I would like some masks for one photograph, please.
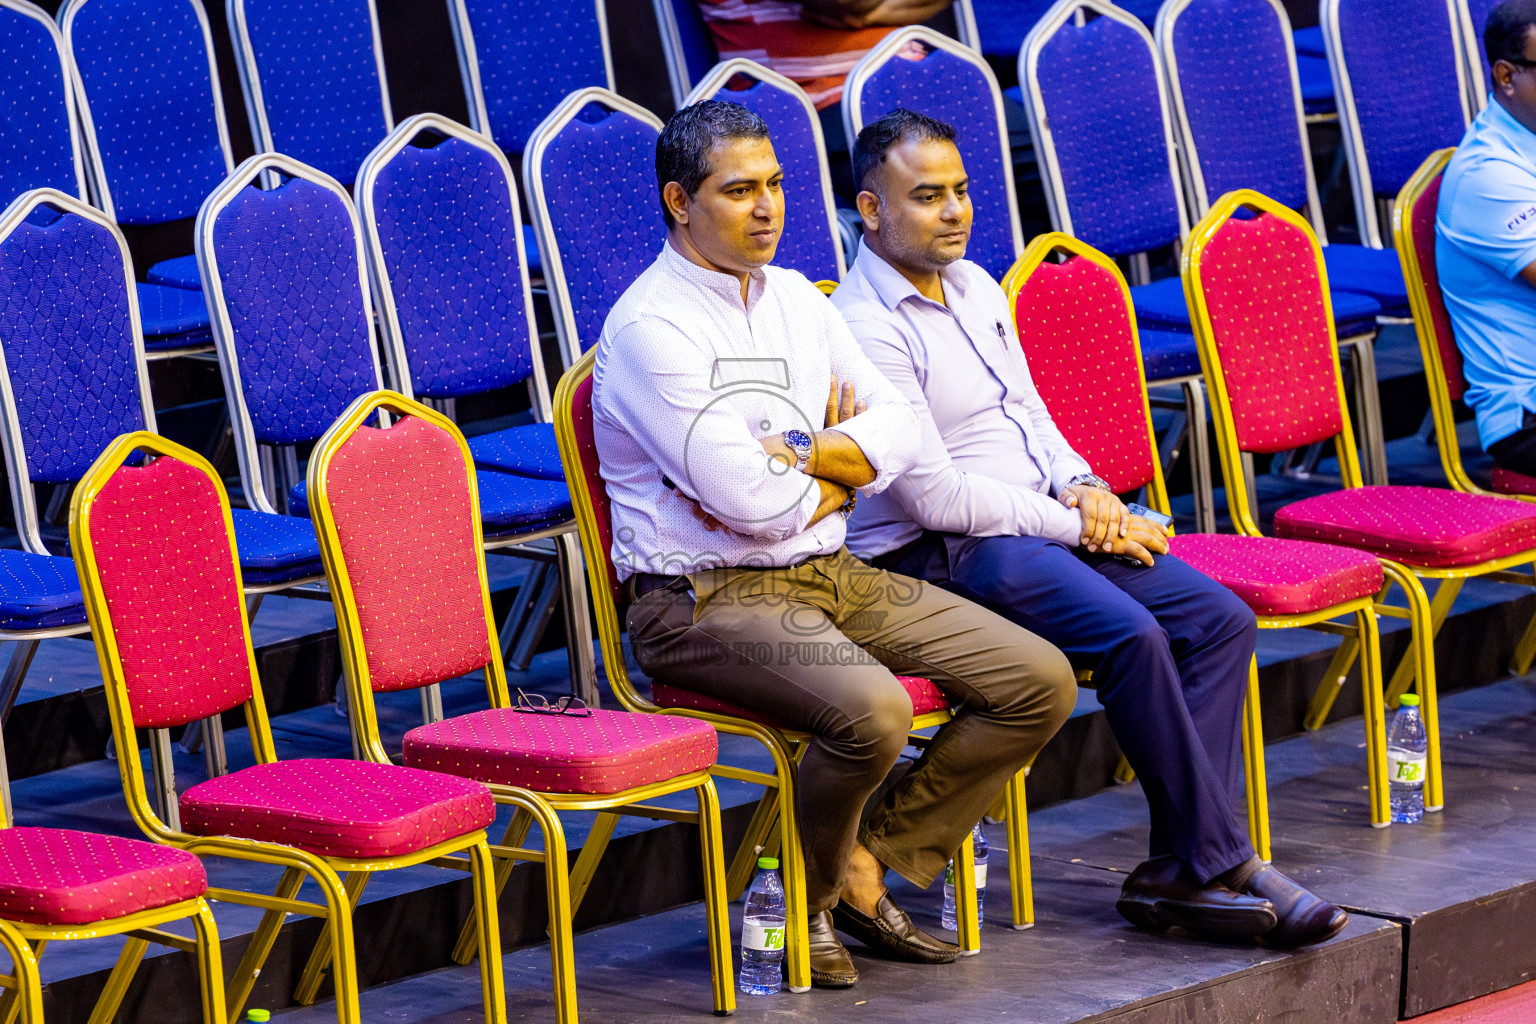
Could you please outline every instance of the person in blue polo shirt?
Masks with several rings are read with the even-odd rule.
[[[1483,40],[1491,70],[1491,100],[1471,125],[1445,172],[1436,218],[1436,260],[1441,286],[1464,363],[1467,404],[1474,410],[1482,447],[1504,468],[1536,477],[1536,0],[1505,0],[1488,15]]]

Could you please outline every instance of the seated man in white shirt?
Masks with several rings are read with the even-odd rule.
[[[983,269],[963,259],[973,218],[966,173],[950,125],[901,109],[863,128],[853,150],[864,236],[855,265],[832,297],[867,356],[910,401],[921,424],[918,463],[860,509],[847,543],[882,568],[927,580],[991,608],[1060,647],[1078,667],[1089,668],[1112,730],[1140,781],[1151,810],[1150,857],[1127,878],[1117,909],[1134,924],[1158,930],[1177,926],[1215,938],[1264,941],[1280,948],[1316,942],[1338,933],[1348,916],[1261,862],[1232,813],[1239,764],[1239,722],[1256,634],[1254,615],[1233,593],[1169,554],[1163,529],[1128,510],[1059,433],[1032,382],[1006,296]],[[1082,372],[1093,373],[1092,351],[1086,350]]]
[[[870,568],[850,556],[842,542],[855,491],[875,495],[917,459],[918,433],[913,409],[864,358],[831,303],[799,273],[770,267],[784,221],[782,174],[764,123],[740,105],[708,100],[676,113],[657,141],[657,176],[669,237],[659,256],[617,302],[598,341],[593,386],[594,435],[613,515],[613,557],[631,592],[627,621],[634,658],[652,678],[720,699],[814,736],[797,773],[797,819],[805,852],[813,983],[833,988],[854,984],[858,975],[833,926],[885,955],[921,963],[949,963],[960,950],[918,929],[885,893],[887,868],[925,888],[935,879],[1011,776],[1033,757],[1071,712],[1076,692],[1071,669],[1060,651],[1005,619],[944,591]],[[915,764],[860,822],[865,807],[905,748],[912,703],[893,673],[928,676],[958,708]]]

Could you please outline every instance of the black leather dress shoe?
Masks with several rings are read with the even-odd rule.
[[[1237,892],[1217,882],[1203,885],[1173,856],[1162,856],[1143,862],[1127,877],[1116,910],[1133,925],[1155,931],[1178,927],[1202,937],[1224,941],[1251,940],[1271,931],[1278,919],[1275,906],[1269,899]]]
[[[1349,921],[1349,915],[1343,909],[1324,900],[1269,865],[1264,865],[1251,876],[1243,888],[1245,892],[1273,902],[1278,918],[1277,926],[1262,936],[1264,945],[1279,949],[1288,949],[1322,942],[1339,933]]]
[[[856,938],[872,951],[892,959],[915,963],[934,964],[950,963],[959,957],[961,951],[959,947],[930,935],[917,927],[908,915],[894,904],[886,893],[878,901],[876,917],[871,918],[841,898],[830,913],[837,929]]]
[[[855,984],[859,976],[848,952],[835,933],[830,911],[824,911],[810,916],[808,923],[809,955],[812,983],[814,987],[831,988],[847,988]]]

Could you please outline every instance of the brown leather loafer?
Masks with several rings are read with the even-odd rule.
[[[939,939],[918,928],[908,915],[894,904],[886,893],[878,902],[876,917],[870,918],[841,898],[830,913],[837,929],[856,938],[872,951],[891,959],[914,963],[933,964],[951,963],[962,953],[959,947]]]
[[[824,911],[810,916],[808,923],[808,939],[811,976],[813,987],[832,988],[845,988],[853,986],[857,982],[859,975],[847,950],[835,933],[830,912]]]
[[[1274,903],[1257,895],[1238,893],[1216,881],[1204,886],[1173,856],[1162,856],[1143,862],[1127,877],[1116,910],[1134,926],[1159,932],[1178,927],[1202,937],[1224,941],[1251,940],[1271,931],[1278,919]]]
[[[1254,873],[1243,888],[1246,893],[1272,901],[1279,919],[1276,927],[1263,935],[1262,940],[1266,946],[1279,949],[1289,949],[1325,941],[1339,933],[1348,924],[1349,916],[1343,909],[1324,900],[1269,865],[1265,865]]]

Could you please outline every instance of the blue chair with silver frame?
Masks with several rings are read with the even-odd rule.
[[[526,263],[521,259],[523,230],[515,179],[503,152],[484,135],[437,114],[420,114],[407,119],[365,160],[357,179],[356,200],[393,388],[410,399],[432,403],[453,419],[457,400],[521,384],[528,390],[530,422],[492,430],[467,438],[477,468],[564,484]],[[501,636],[510,664],[526,670],[562,582],[566,609],[587,608],[583,563],[574,518],[536,531],[513,534],[518,545],[547,540],[537,553],[520,546],[519,550],[536,558]],[[592,672],[590,628],[584,613],[567,619],[572,659],[573,678],[584,679]],[[496,547],[515,542],[503,536]]]
[[[208,296],[246,502],[264,512],[307,516],[309,505],[298,453],[320,438],[357,397],[383,388],[360,224],[347,190],[333,177],[281,154],[267,153],[248,158],[203,202],[196,228],[196,249]],[[477,481],[487,547],[517,544],[555,532],[574,517],[564,483],[482,470]],[[429,715],[441,713],[434,699],[425,705]]]
[[[1455,7],[1462,44],[1469,101],[1474,114],[1481,111],[1486,105],[1492,85],[1491,71],[1482,39],[1488,16],[1501,0],[1455,0]]]
[[[350,186],[364,157],[394,128],[383,58],[375,0],[226,0],[228,20],[254,142],[258,153],[282,152]]]
[[[720,63],[703,78],[684,101],[686,106],[708,99],[728,100],[745,106],[769,125],[774,149],[784,173],[787,200],[782,234],[773,265],[799,271],[813,281],[842,281],[852,250],[840,227],[819,117],[807,94],[791,80],[752,61],[738,58]]]
[[[33,188],[55,188],[85,199],[89,196],[84,157],[76,126],[75,97],[63,40],[52,18],[45,11],[26,0],[0,0],[0,124],[5,126],[4,142],[0,144],[0,202],[8,203],[17,196]]]
[[[722,58],[696,0],[653,0],[653,7],[660,32],[675,104],[680,107],[685,104],[687,96]],[[977,19],[972,9],[974,0],[955,0],[946,17],[937,23],[944,28],[947,21],[953,28],[953,38],[974,49],[979,49],[981,36],[977,29]],[[1013,0],[993,0],[1011,4]]]
[[[552,3],[543,0],[449,0],[448,4],[471,126],[491,137],[506,154],[521,155],[538,123],[570,92],[588,86],[615,88],[604,0]]]
[[[1374,248],[1386,247],[1382,222],[1390,223],[1390,207],[1398,192],[1433,151],[1458,145],[1469,124],[1465,63],[1455,0],[1322,0],[1320,12],[1339,105],[1343,143],[1347,152],[1358,230],[1362,242]]]
[[[71,0],[60,9],[59,18],[65,46],[80,97],[79,120],[95,204],[121,225],[153,225],[194,218],[202,198],[226,176],[234,164],[220,93],[209,21],[199,0]],[[151,289],[141,289],[140,309],[149,357],[210,350],[212,337],[194,254],[155,263],[145,274]]]
[[[988,64],[976,51],[933,30],[915,25],[890,34],[861,59],[847,77],[842,108],[846,138],[854,140],[864,125],[899,107],[944,120],[959,129],[957,143],[969,174],[971,198],[975,216],[967,257],[1000,280],[1023,251],[1022,230],[1014,193],[1013,168],[1000,90]]]
[[[606,89],[588,88],[571,93],[535,130],[523,154],[523,177],[565,365],[571,366],[596,342],[608,313],[628,286],[656,259],[666,236],[653,170],[656,141],[664,125],[652,112]]]

